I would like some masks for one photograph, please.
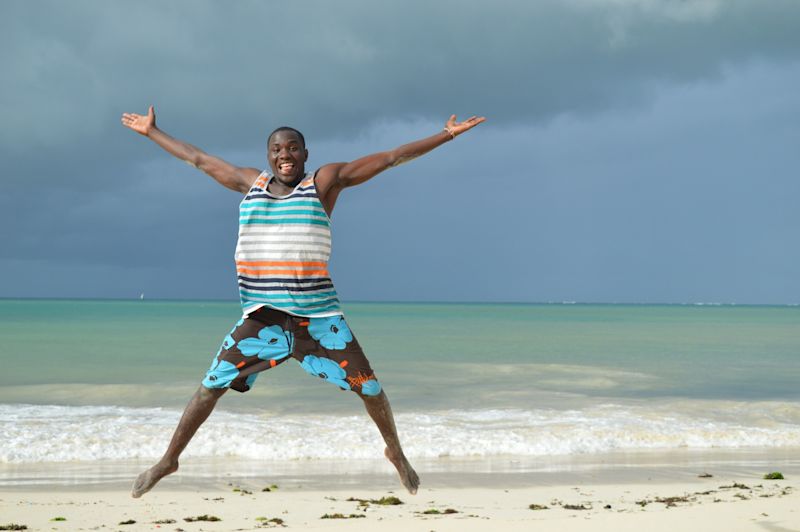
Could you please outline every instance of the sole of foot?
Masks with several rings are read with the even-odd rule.
[[[150,490],[163,478],[168,475],[173,473],[178,470],[178,463],[165,465],[157,464],[146,471],[140,474],[134,482],[131,493],[132,498],[139,498]]]

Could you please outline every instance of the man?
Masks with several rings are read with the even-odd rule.
[[[163,457],[135,480],[131,495],[137,498],[147,492],[162,478],[178,470],[178,458],[197,430],[210,414],[219,398],[230,388],[243,392],[249,390],[258,374],[294,357],[307,372],[358,394],[386,443],[385,456],[396,468],[402,483],[410,493],[415,494],[420,481],[401,448],[389,402],[361,349],[344,319],[327,267],[330,250],[330,217],[340,191],[365,182],[381,172],[426,153],[484,121],[483,117],[472,117],[459,123],[453,114],[439,133],[385,152],[375,153],[348,163],[325,164],[314,173],[304,172],[308,153],[303,135],[293,128],[279,127],[268,137],[267,156],[271,173],[253,168],[238,167],[168,135],[156,127],[154,108],[150,106],[147,115],[123,113],[122,124],[152,140],[169,153],[203,171],[224,186],[245,195],[240,206],[240,231],[235,255],[243,315],[225,339],[201,385],[188,404]]]

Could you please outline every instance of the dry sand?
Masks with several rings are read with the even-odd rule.
[[[124,487],[49,487],[13,489],[6,486],[0,492],[0,526],[25,525],[31,530],[119,530],[220,531],[286,528],[298,530],[342,530],[453,531],[486,530],[497,532],[509,530],[602,531],[758,531],[777,532],[800,531],[800,486],[790,480],[764,480],[754,476],[700,478],[695,475],[679,480],[660,480],[656,471],[640,471],[640,481],[606,479],[574,485],[502,486],[502,477],[493,479],[492,487],[481,487],[480,477],[475,477],[475,487],[455,487],[435,480],[413,497],[404,492],[340,487],[321,491],[310,486],[281,486],[268,492],[250,479],[246,483],[220,482],[215,486],[188,486],[165,482],[140,499],[132,499]],[[352,499],[375,500],[389,496],[399,497],[403,504],[384,505]],[[185,521],[203,515],[218,517],[219,521]],[[531,509],[531,505],[539,505],[547,509]],[[346,518],[322,518],[327,514]]]

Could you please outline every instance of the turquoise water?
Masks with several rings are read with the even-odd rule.
[[[346,304],[345,313],[392,402],[407,455],[417,459],[568,456],[624,451],[729,449],[756,449],[777,452],[800,448],[800,308],[739,306],[407,304]],[[239,318],[239,305],[228,302],[0,300],[0,423],[5,433],[0,445],[0,464],[112,460],[151,460],[162,453],[184,405],[197,386],[224,337]],[[187,457],[231,459],[340,461],[380,457],[381,442],[356,396],[306,374],[293,360],[263,374],[247,394],[228,392],[187,450]]]
[[[753,400],[800,400],[800,309],[796,307],[724,306],[409,304],[350,303],[345,307],[347,317],[385,388],[397,404],[410,408],[492,407],[518,407],[520,401],[548,402],[548,393],[591,398],[675,398]],[[0,396],[3,403],[32,398],[25,388],[36,388],[36,402],[64,404],[126,404],[168,406],[185,400],[185,392],[196,386],[222,340],[239,316],[238,304],[225,302],[22,300],[0,300],[0,342],[5,370],[0,378],[4,388],[13,387]],[[257,386],[288,408],[312,409],[318,401],[324,404],[336,389],[328,389],[288,364],[259,377]],[[112,395],[115,386],[145,386],[147,397],[130,397],[130,390],[114,398],[81,393],[70,400],[57,385],[104,385]],[[290,403],[299,395],[305,397],[297,406]]]

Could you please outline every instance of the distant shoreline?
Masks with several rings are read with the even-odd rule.
[[[800,307],[800,303],[748,303],[726,302],[613,302],[591,301],[533,301],[529,302],[511,301],[405,301],[383,300],[345,300],[342,304],[397,305],[431,305],[454,306],[493,306],[497,305],[510,306],[573,306],[596,307],[610,306],[631,307],[752,307],[791,308]],[[0,296],[0,301],[16,301],[20,302],[35,301],[115,302],[174,303],[200,303],[239,304],[238,300],[228,299],[202,299],[146,298],[142,299],[138,296],[133,296],[129,298],[91,298],[69,297],[12,297]]]

